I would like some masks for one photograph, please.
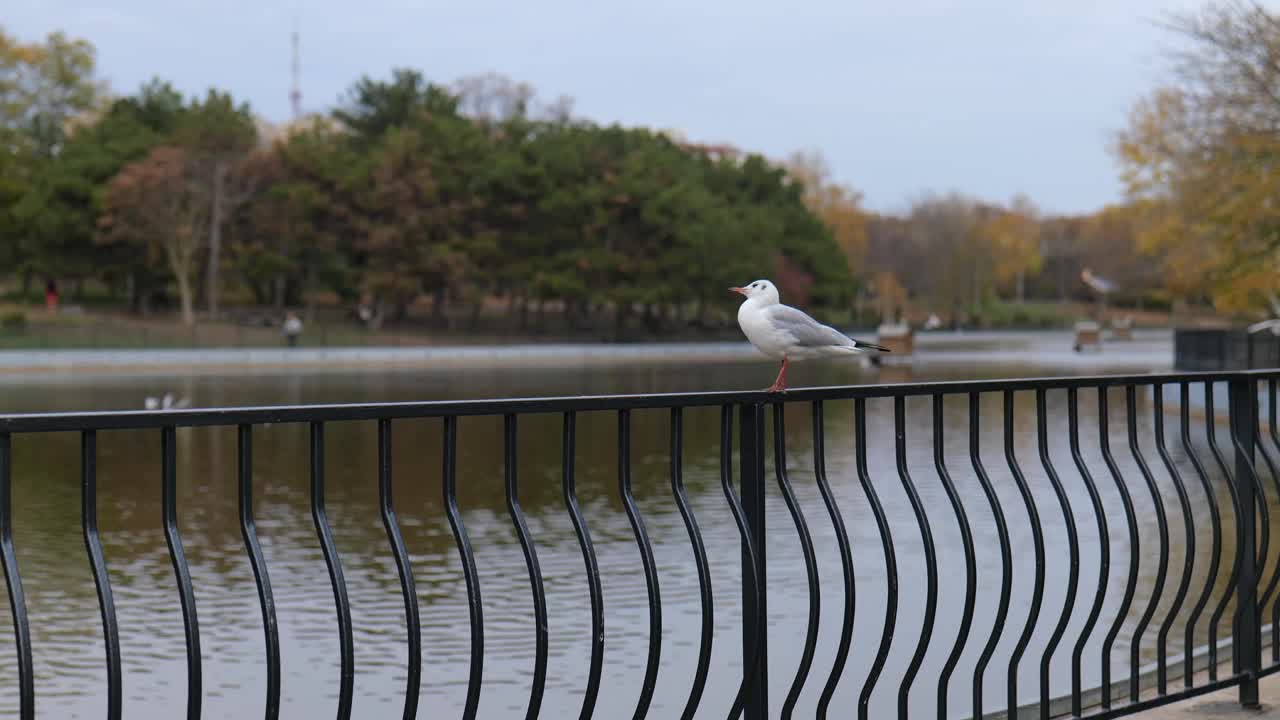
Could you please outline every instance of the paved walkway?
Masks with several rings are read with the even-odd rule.
[[[1155,709],[1135,716],[1144,720],[1199,720],[1209,718],[1228,720],[1244,719],[1255,720],[1280,720],[1280,677],[1272,676],[1261,681],[1260,687],[1261,708],[1249,710],[1241,707],[1238,702],[1238,688],[1231,688],[1213,693],[1191,700]]]

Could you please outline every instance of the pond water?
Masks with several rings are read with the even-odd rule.
[[[167,372],[163,374],[19,374],[0,377],[2,412],[139,408],[146,396],[172,392],[198,407],[763,388],[776,371],[769,362],[712,362],[687,366],[619,361],[618,365],[568,369]],[[38,717],[101,717],[106,694],[100,619],[80,532],[78,438],[70,433],[14,437],[14,533],[32,626]],[[161,526],[159,432],[116,431],[99,433],[99,520],[120,622],[126,718],[171,718],[185,705],[185,660],[181,614]],[[237,523],[234,427],[178,430],[179,519],[194,581],[202,636],[205,718],[260,715],[266,686],[260,611]],[[283,665],[283,718],[329,716],[336,707],[339,660],[332,594],[309,514],[307,427],[277,424],[254,431],[257,523],[276,597]],[[400,717],[407,657],[399,583],[377,510],[375,424],[334,422],[327,429],[327,500],[352,602],[356,668],[354,718]],[[458,429],[458,498],[476,552],[486,625],[481,718],[523,717],[535,654],[528,574],[502,496],[502,418],[463,418]],[[465,585],[441,500],[441,422],[396,421],[393,454],[396,505],[421,600],[423,671],[419,717],[458,716],[465,695],[470,643]],[[640,691],[648,644],[647,597],[638,552],[617,495],[616,416],[588,412],[578,416],[578,491],[603,574],[606,639],[600,716],[629,716]],[[581,554],[560,494],[560,417],[535,415],[519,422],[520,497],[538,551],[548,595],[550,660],[543,717],[576,716],[586,682],[590,621]],[[663,605],[663,650],[652,717],[677,716],[691,685],[700,627],[698,584],[686,532],[669,492],[667,412],[637,410],[633,416],[633,486],[657,556]],[[1085,360],[1064,350],[1064,335],[976,338],[934,343],[914,368],[869,368],[831,363],[794,366],[792,386],[1164,370],[1172,352],[1163,336]],[[740,559],[737,533],[719,486],[719,413],[715,408],[686,410],[683,460],[686,486],[706,542],[715,593],[715,640],[702,717],[723,717],[740,678]],[[827,472],[854,544],[858,601],[852,652],[834,706],[852,709],[879,641],[884,615],[885,570],[878,532],[853,468],[852,403],[830,402],[826,410]],[[898,682],[919,637],[925,588],[922,543],[894,465],[891,400],[868,402],[868,461],[894,531],[901,591],[897,635],[870,715],[893,716]],[[938,550],[941,597],[933,641],[910,699],[913,717],[933,712],[937,674],[956,636],[965,573],[956,524],[934,468],[928,398],[907,401],[908,464],[927,508]],[[993,520],[969,461],[966,398],[947,399],[945,460],[966,504],[978,549],[979,578],[974,630],[951,683],[951,716],[967,718],[974,662],[990,631],[999,591],[1000,563]],[[770,456],[768,510],[770,693],[775,709],[787,692],[802,648],[809,601],[799,543],[773,479]],[[809,407],[787,406],[787,467],[813,534],[821,572],[823,621],[815,663],[796,715],[810,717],[836,649],[842,594],[837,546],[813,479]],[[982,457],[1007,514],[1015,553],[1012,610],[984,686],[991,710],[1003,705],[1006,663],[1028,611],[1032,571],[1029,523],[1003,454],[1001,398],[983,398]],[[1036,697],[1039,658],[1065,597],[1065,523],[1037,454],[1033,395],[1021,392],[1015,400],[1016,455],[1039,506],[1050,564],[1041,619],[1020,673],[1020,700]],[[1069,654],[1096,587],[1098,538],[1087,496],[1067,450],[1065,392],[1049,393],[1050,457],[1067,487],[1082,545],[1080,598],[1051,670],[1054,695],[1069,690]],[[1140,518],[1143,553],[1137,596],[1113,654],[1115,678],[1127,675],[1128,641],[1154,581],[1154,506],[1126,444],[1123,392],[1111,396],[1111,441]],[[1116,613],[1128,567],[1122,516],[1111,517],[1112,566],[1101,622],[1086,652],[1085,686],[1098,684],[1102,635]],[[1109,509],[1120,499],[1098,451],[1096,392],[1081,393],[1083,453]],[[1173,486],[1152,445],[1150,394],[1138,392],[1139,433],[1170,518],[1170,537],[1183,537]],[[0,717],[17,716],[17,678],[12,635],[0,631]],[[1190,488],[1197,528],[1207,526],[1207,508],[1169,418],[1170,449]],[[1181,577],[1183,547],[1172,543],[1169,588]],[[1208,542],[1197,544],[1195,594],[1208,565]],[[1152,660],[1157,621],[1147,633],[1141,654]],[[1170,640],[1171,651],[1181,649],[1181,618]]]

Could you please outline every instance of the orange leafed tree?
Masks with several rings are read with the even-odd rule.
[[[193,299],[193,279],[207,219],[207,203],[203,202],[197,181],[193,176],[191,159],[185,150],[171,146],[156,147],[145,159],[127,166],[109,183],[104,199],[104,211],[99,220],[99,241],[103,243],[125,243],[134,245],[157,260],[162,257],[173,276],[178,290],[184,324],[194,324]]]
[[[862,206],[862,193],[832,180],[830,170],[823,156],[815,151],[793,153],[786,164],[791,177],[803,184],[805,205],[826,224],[845,255],[850,271],[857,273],[864,269],[868,243],[867,221],[868,215]]]

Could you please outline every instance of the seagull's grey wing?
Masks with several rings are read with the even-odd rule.
[[[798,309],[784,305],[773,305],[766,310],[768,318],[775,328],[790,335],[798,346],[811,347],[852,346],[856,344],[853,340],[831,327],[820,323]]]

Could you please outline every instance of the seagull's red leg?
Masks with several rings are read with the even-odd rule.
[[[779,373],[773,385],[768,390],[768,392],[776,393],[781,392],[785,392],[786,388],[786,380],[785,376],[788,365],[788,358],[784,356]]]

